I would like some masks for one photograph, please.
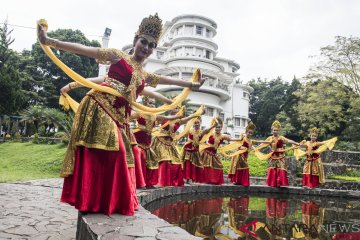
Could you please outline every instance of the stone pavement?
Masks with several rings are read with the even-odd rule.
[[[0,239],[21,239],[44,240],[51,240],[60,239],[62,240],[75,239],[76,233],[76,228],[78,213],[72,206],[59,201],[61,193],[62,179],[40,179],[31,181],[12,183],[0,183]]]

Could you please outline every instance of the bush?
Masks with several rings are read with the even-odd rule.
[[[359,145],[360,143],[352,142],[342,141],[338,141],[335,145],[334,150],[349,151],[355,151],[359,150]]]
[[[35,133],[33,139],[32,143],[33,142],[35,144],[39,144],[40,143],[39,138],[39,137],[38,133]]]

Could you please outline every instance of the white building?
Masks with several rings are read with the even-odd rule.
[[[176,17],[171,21],[165,23],[163,33],[158,46],[153,53],[145,63],[145,68],[150,72],[173,77],[185,79],[190,79],[195,68],[199,68],[204,76],[208,77],[209,81],[204,84],[199,91],[191,92],[189,96],[190,102],[188,103],[196,108],[203,103],[206,107],[207,111],[203,118],[203,126],[209,126],[211,117],[221,116],[224,121],[224,131],[230,133],[233,137],[237,137],[244,129],[249,119],[249,97],[253,89],[249,86],[241,84],[237,78],[239,75],[237,72],[240,68],[239,64],[232,60],[224,58],[218,56],[218,46],[213,39],[217,32],[217,24],[212,19],[197,15],[187,14]],[[177,95],[182,90],[180,87],[165,85],[159,85],[155,90],[173,96]],[[133,45],[128,45],[123,48],[124,51],[129,51]]]

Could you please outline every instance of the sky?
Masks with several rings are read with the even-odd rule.
[[[90,39],[100,41],[106,27],[112,29],[109,46],[120,49],[125,45],[132,43],[133,37],[142,19],[157,12],[164,22],[171,21],[174,17],[184,14],[198,14],[212,19],[218,24],[217,33],[213,40],[219,45],[217,57],[235,60],[240,66],[240,79],[245,82],[257,77],[271,79],[281,76],[284,80],[291,81],[294,76],[300,78],[304,76],[316,59],[309,56],[319,56],[321,47],[334,44],[335,36],[360,37],[360,1],[356,0],[133,0],[129,1],[71,0],[34,0],[30,1],[18,0],[6,0],[1,3],[0,14],[0,24],[7,19],[9,24],[23,26],[28,28],[8,26],[14,30],[11,35],[16,41],[10,46],[15,50],[31,49],[31,45],[36,41],[35,28],[37,19],[44,18],[49,22],[49,31],[61,28],[79,29]]]

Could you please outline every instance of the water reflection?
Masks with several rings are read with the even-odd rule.
[[[315,199],[307,198],[300,199],[299,196],[291,198],[271,197],[241,196],[243,197],[223,197],[181,200],[175,198],[175,202],[158,208],[151,212],[160,217],[173,224],[181,227],[193,235],[207,239],[310,239],[346,239],[344,238],[335,238],[341,234],[346,233],[350,235],[360,237],[360,226],[359,222],[360,218],[360,206],[359,201],[355,200],[354,201],[342,199],[323,199],[319,198]]]

